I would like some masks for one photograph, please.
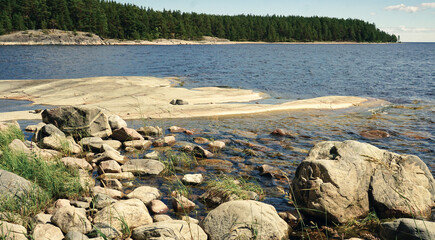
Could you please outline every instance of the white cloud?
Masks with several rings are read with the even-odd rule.
[[[435,8],[435,2],[430,2],[432,3],[421,3],[420,5],[414,6],[406,6],[405,4],[393,5],[385,7],[384,9],[388,11],[403,11],[411,13],[415,13],[415,12],[431,8]]]

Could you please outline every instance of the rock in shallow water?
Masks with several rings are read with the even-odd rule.
[[[381,224],[381,238],[387,240],[391,239],[400,240],[431,240],[435,239],[435,223],[433,222],[419,220],[417,219],[401,218],[391,222],[386,222]]]

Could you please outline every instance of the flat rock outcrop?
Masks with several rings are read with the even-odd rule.
[[[97,35],[89,33],[77,31],[65,31],[54,29],[45,29],[43,30],[32,30],[20,31],[5,35],[0,36],[0,45],[105,45],[105,42]]]
[[[308,156],[300,165],[297,170],[292,184],[298,206],[304,209],[305,214],[324,218],[327,212],[328,219],[334,222],[343,223],[365,216],[369,213],[370,206],[374,208],[378,216],[383,218],[394,217],[409,217],[413,216],[426,218],[430,215],[435,199],[435,181],[427,166],[415,155],[401,155],[383,150],[369,144],[350,140],[342,142],[328,141],[316,144],[310,151]]]

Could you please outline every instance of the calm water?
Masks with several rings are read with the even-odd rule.
[[[259,90],[270,94],[272,98],[297,99],[330,95],[348,95],[379,98],[392,102],[391,106],[375,109],[357,109],[338,111],[319,111],[297,112],[225,118],[213,118],[178,120],[164,120],[148,121],[148,123],[168,127],[173,124],[188,128],[201,128],[205,137],[216,138],[228,137],[242,139],[247,138],[242,134],[234,133],[234,129],[254,132],[257,136],[249,141],[271,147],[283,156],[267,154],[255,157],[246,156],[245,164],[252,165],[263,162],[279,165],[289,173],[293,172],[298,162],[302,160],[314,143],[323,140],[340,140],[353,139],[370,143],[382,148],[392,151],[417,155],[425,161],[434,173],[435,165],[434,155],[435,74],[435,43],[408,44],[356,45],[250,45],[206,46],[0,46],[0,79],[30,79],[69,78],[97,76],[118,76],[133,75],[137,76],[178,77],[185,81],[185,87],[216,86],[226,86]],[[276,126],[297,132],[301,136],[293,140],[273,138],[269,134]],[[360,136],[359,132],[372,129],[381,129],[390,133],[390,137],[378,140],[368,140]],[[0,101],[0,112],[27,108],[23,104]],[[141,122],[134,121],[130,123],[139,127]],[[234,163],[235,169],[239,168],[240,164]],[[185,140],[192,140],[187,137],[179,136]]]

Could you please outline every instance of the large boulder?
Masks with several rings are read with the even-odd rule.
[[[119,201],[111,205],[104,208],[95,215],[94,220],[94,224],[100,223],[108,225],[112,227],[121,232],[124,224],[125,224],[131,229],[144,225],[153,223],[153,221],[145,205],[141,200],[137,199],[131,199]]]
[[[65,206],[58,209],[51,218],[51,222],[57,226],[61,229],[63,233],[67,233],[70,231],[75,231],[80,232],[85,234],[91,231],[92,227],[91,222],[87,219],[86,214],[86,210],[81,208],[76,208],[72,206]]]
[[[51,149],[69,154],[77,154],[82,152],[82,150],[81,146],[76,143],[75,143],[74,139],[55,135],[54,135],[43,138],[40,143],[40,147],[45,148]]]
[[[57,108],[44,110],[42,113],[42,118],[44,123],[50,123],[54,125],[62,131],[68,135],[72,135],[76,138],[80,138],[90,136],[102,137],[102,138],[110,136],[112,133],[111,127],[110,127],[107,116],[103,113],[101,109],[95,108],[77,107],[69,106],[64,107],[59,107]]]
[[[145,205],[147,205],[152,201],[157,199],[161,197],[159,190],[156,188],[148,186],[142,186],[137,188],[126,196],[130,199],[138,199],[142,201]]]
[[[33,187],[31,182],[13,173],[0,169],[0,199],[2,199],[10,197],[18,196],[27,192],[32,191]]]
[[[435,239],[435,222],[426,221],[414,219],[406,218],[401,218],[391,222],[386,222],[381,224],[381,230],[380,234],[383,239],[387,240],[391,239],[400,240],[431,240]]]
[[[288,239],[289,231],[289,227],[285,221],[279,216],[275,208],[268,204],[250,200],[237,200],[224,203],[219,206],[210,212],[204,220],[202,225],[205,231],[209,235],[210,240],[233,239],[253,239],[257,237],[261,239],[279,240]]]
[[[132,238],[136,240],[158,240],[173,239],[180,240],[184,239],[195,240],[207,240],[207,236],[203,229],[194,223],[180,220],[168,220],[170,221],[159,222],[139,227],[133,230],[132,234]]]
[[[27,240],[27,231],[25,227],[17,224],[14,224],[3,221],[0,220],[0,239],[11,240]]]
[[[301,163],[296,172],[292,185],[295,195],[296,201],[306,214],[318,217],[324,218],[326,213],[329,220],[338,223],[344,223],[354,219],[366,216],[369,212],[370,207],[374,207],[379,217],[397,217],[408,216],[429,217],[435,198],[435,180],[427,167],[417,156],[409,155],[401,155],[383,150],[366,143],[348,140],[343,142],[328,141],[316,144],[311,150],[307,158]]]
[[[60,228],[57,227],[51,224],[36,224],[32,235],[34,240],[60,240],[64,239],[64,236]]]

